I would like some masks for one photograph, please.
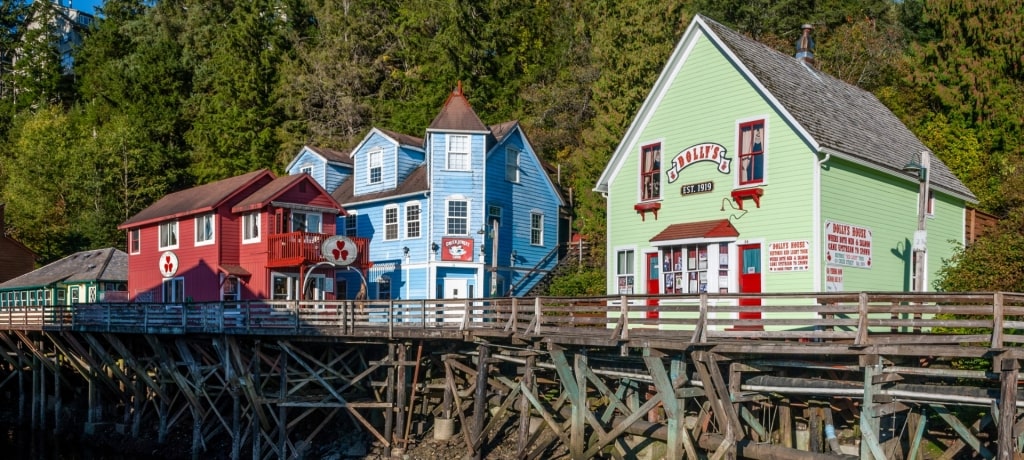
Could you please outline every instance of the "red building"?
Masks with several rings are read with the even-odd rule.
[[[342,208],[319,184],[306,174],[276,177],[269,170],[260,170],[170,194],[140,212],[118,227],[128,232],[129,276],[128,288],[131,300],[138,302],[207,302],[258,299],[334,299],[334,266],[322,263],[321,244],[335,233],[335,221]],[[303,285],[307,291],[299,296]]]

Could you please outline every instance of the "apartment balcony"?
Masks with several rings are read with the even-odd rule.
[[[301,265],[313,264],[326,261],[322,254],[321,248],[324,241],[333,236],[328,234],[303,232],[292,232],[269,235],[268,242],[268,255],[267,268],[274,268],[297,267]],[[369,265],[369,256],[368,252],[369,238],[350,237],[356,244],[358,255],[355,261],[352,265],[358,267],[365,267]]]

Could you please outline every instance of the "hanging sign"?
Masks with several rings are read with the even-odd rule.
[[[325,260],[339,266],[347,266],[352,264],[358,257],[358,250],[357,246],[353,240],[345,236],[339,235],[328,237],[322,244],[321,249],[321,253]]]
[[[830,221],[825,222],[825,255],[827,264],[870,269],[872,264],[872,233],[870,228]]]

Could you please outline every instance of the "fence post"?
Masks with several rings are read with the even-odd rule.
[[[620,298],[620,320],[622,325],[621,340],[629,340],[629,316],[628,318],[629,311],[629,307],[628,300],[626,295],[622,295]]]
[[[389,299],[388,304],[388,310],[387,314],[388,322],[388,335],[389,339],[393,339],[394,315],[394,300]]]
[[[993,296],[993,328],[991,340],[991,348],[1003,348],[1004,307],[1003,309],[1004,297],[1002,292],[996,292]]]
[[[855,345],[866,345],[868,340],[868,296],[866,292],[860,292],[858,299],[858,313],[859,315],[857,336],[855,340]]]
[[[469,317],[471,313],[470,304],[470,300],[465,298],[464,303],[464,308],[462,321],[460,326],[460,330],[468,330],[468,325]]]
[[[542,314],[541,301],[539,296],[535,297],[534,304],[534,320],[536,324],[534,333],[538,335],[541,333],[541,325],[543,316]]]
[[[506,327],[506,331],[510,329],[514,334],[517,330],[518,320],[518,297],[511,297],[511,317],[509,323]]]

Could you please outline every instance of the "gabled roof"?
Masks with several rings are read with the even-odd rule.
[[[232,212],[242,212],[260,209],[270,204],[277,198],[300,182],[305,181],[309,186],[317,188],[323,194],[329,196],[329,194],[314,180],[308,174],[296,174],[277,178],[262,187],[241,201],[232,208]]]
[[[508,134],[512,132],[514,128],[518,125],[518,120],[511,120],[513,121],[508,121],[494,125],[489,126],[488,130],[489,129],[494,137],[496,143],[501,143]]]
[[[332,194],[335,200],[345,206],[395,197],[408,195],[429,190],[429,184],[427,180],[427,169],[426,164],[421,164],[408,175],[405,180],[395,189],[355,196],[354,191],[354,180],[348,180],[342,183]]]
[[[449,96],[443,105],[441,110],[428,127],[428,131],[432,130],[474,132],[487,132],[488,128],[483,123],[471,107],[463,92],[461,80],[455,89]]]
[[[383,129],[378,129],[380,132],[396,141],[400,145],[414,147],[422,150],[424,146],[424,139],[422,138]]]
[[[627,149],[642,127],[637,124],[656,108],[655,95],[663,92],[672,82],[672,75],[684,61],[690,46],[701,35],[706,36],[790,122],[812,147],[818,151],[849,159],[917,182],[917,177],[901,170],[903,166],[927,148],[900,120],[871,93],[826,74],[789,55],[784,54],[734,31],[704,16],[697,15],[680,41],[664,70],[594,189],[606,192],[612,173],[628,154]],[[932,184],[968,201],[976,201],[976,197],[933,155],[931,178]]]
[[[672,224],[649,240],[652,242],[661,242],[699,238],[726,238],[730,237],[734,238],[740,235],[738,231],[727,219],[714,220],[697,222]]]
[[[250,185],[268,177],[273,180],[274,176],[268,169],[263,169],[199,186],[173,193],[167,195],[118,226],[120,230],[152,222],[190,215],[211,210]]]
[[[46,286],[62,282],[115,281],[128,281],[128,257],[126,253],[114,248],[99,249],[78,252],[43,267],[0,284],[0,290]]]
[[[289,171],[294,167],[296,163],[302,156],[302,151],[307,150],[319,156],[329,163],[335,163],[348,166],[352,166],[352,163],[350,159],[350,152],[343,152],[327,148],[305,145],[295,157],[291,161],[285,169]]]

